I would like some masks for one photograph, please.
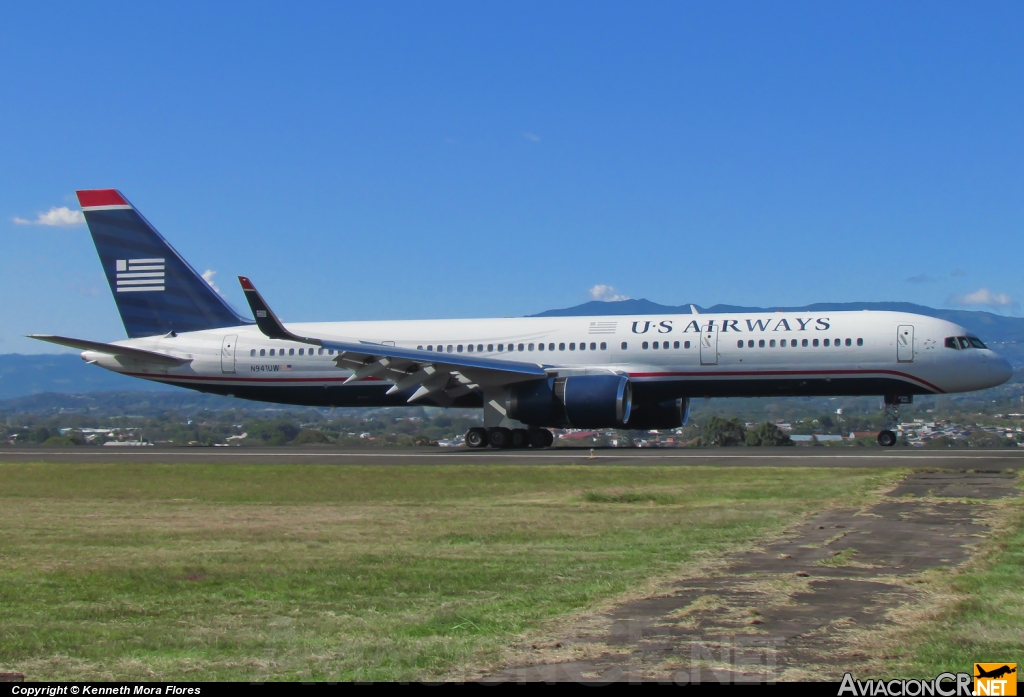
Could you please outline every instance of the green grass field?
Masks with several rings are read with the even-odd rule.
[[[975,662],[1016,662],[1024,665],[1024,632],[1021,628],[1024,615],[1024,499],[1018,498],[1001,502],[1000,527],[991,538],[983,543],[979,554],[963,568],[934,570],[921,578],[934,600],[875,645],[882,655],[874,663],[880,674],[930,678],[948,670],[971,671]]]
[[[895,470],[817,469],[528,466],[411,467],[0,464],[0,670],[23,671],[29,679],[402,680],[458,675],[463,668],[500,663],[509,645],[677,572],[685,563],[704,560],[778,532],[812,510],[857,503],[897,477]]]

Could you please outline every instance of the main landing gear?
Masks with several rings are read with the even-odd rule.
[[[897,436],[894,430],[900,422],[899,419],[899,406],[902,404],[910,404],[913,400],[913,396],[898,396],[888,395],[884,397],[885,429],[878,434],[877,439],[880,446],[885,447],[890,447],[894,446],[897,440]]]
[[[488,446],[499,449],[519,449],[528,447],[543,448],[550,447],[553,443],[554,438],[551,432],[545,429],[534,428],[528,429],[510,429],[503,427],[495,427],[489,428],[475,427],[468,430],[465,439],[466,445],[470,448],[483,448]]]

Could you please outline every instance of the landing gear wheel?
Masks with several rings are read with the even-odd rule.
[[[525,429],[518,428],[516,429],[512,429],[511,434],[511,448],[516,449],[525,448],[529,446],[529,442],[528,431]]]
[[[553,436],[550,431],[543,429],[530,429],[528,432],[529,445],[535,448],[543,448],[550,447],[553,443]]]
[[[504,449],[510,447],[512,439],[512,434],[510,429],[504,427],[488,428],[488,442],[491,447],[499,449]]]
[[[894,446],[897,440],[896,434],[890,430],[883,430],[878,435],[877,439],[880,446],[885,447],[890,447]]]
[[[466,433],[465,440],[466,445],[470,448],[481,448],[486,446],[488,442],[488,434],[486,428],[477,427],[472,428]]]

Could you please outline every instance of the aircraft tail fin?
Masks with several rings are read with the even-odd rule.
[[[253,323],[238,314],[171,246],[160,234],[116,189],[78,190],[77,195],[123,323],[129,338],[243,325]]]

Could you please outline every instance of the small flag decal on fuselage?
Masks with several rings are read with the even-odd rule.
[[[165,258],[158,259],[138,259],[116,260],[116,288],[117,292],[165,291]]]

